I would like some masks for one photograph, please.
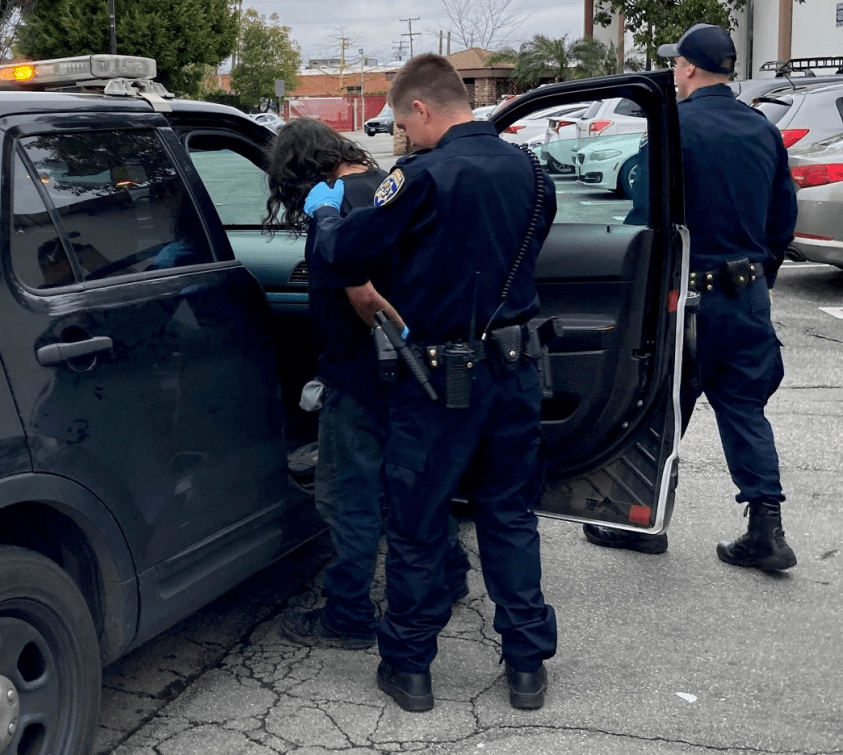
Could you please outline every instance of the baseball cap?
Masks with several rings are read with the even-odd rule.
[[[684,57],[691,63],[706,71],[722,74],[728,74],[733,73],[736,59],[736,49],[729,34],[720,26],[700,23],[689,28],[675,44],[664,44],[658,48],[657,53],[660,57],[667,58]]]

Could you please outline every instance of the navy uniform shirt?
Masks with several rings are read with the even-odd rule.
[[[771,286],[793,235],[797,214],[795,192],[788,166],[787,153],[778,130],[759,112],[737,100],[728,86],[720,84],[699,89],[678,104],[684,175],[686,218],[691,240],[690,265],[692,270],[717,270],[722,262],[747,257],[750,261],[763,263]]]
[[[309,306],[312,340],[318,356],[318,374],[326,384],[347,392],[360,401],[375,403],[382,402],[383,391],[378,381],[377,365],[370,327],[365,324],[350,304],[343,286],[314,252],[316,236],[315,221],[312,220],[305,247],[305,258],[308,264]],[[372,206],[375,192],[387,174],[381,170],[370,170],[363,173],[350,174],[343,178],[345,190],[341,213],[347,214],[357,207]],[[369,238],[364,243],[376,243],[375,239]]]
[[[437,344],[476,337],[501,303],[501,291],[525,237],[537,194],[537,181],[530,159],[520,149],[500,139],[492,123],[471,121],[451,127],[434,149],[402,158],[379,190],[375,207],[355,210],[341,220],[332,208],[316,210],[319,226],[316,254],[322,257],[344,285],[357,285],[382,274],[387,282],[382,292],[406,322],[416,343]],[[534,285],[535,259],[556,213],[555,186],[540,170],[543,211],[534,229],[533,238],[515,277],[508,297],[494,324],[525,323],[540,309]],[[476,333],[469,333],[476,285]]]

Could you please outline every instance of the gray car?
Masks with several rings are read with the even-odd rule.
[[[785,146],[789,149],[797,144],[802,147],[827,139],[843,131],[843,83],[824,83],[798,84],[794,84],[775,89],[755,99],[753,106],[762,112],[781,131]]]
[[[789,160],[792,175],[797,185],[798,218],[793,241],[788,256],[794,259],[826,263],[843,268],[843,132],[832,138],[790,151]]]

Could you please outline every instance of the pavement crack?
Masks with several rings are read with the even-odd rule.
[[[519,731],[529,728],[531,733],[541,730],[552,732],[563,731],[568,732],[580,732],[590,734],[602,734],[623,739],[633,740],[643,742],[655,742],[673,745],[684,745],[714,752],[732,752],[755,753],[762,755],[843,755],[843,750],[824,750],[818,751],[796,750],[777,750],[739,745],[713,745],[681,739],[675,739],[663,737],[650,737],[589,727],[573,726],[532,726],[528,727],[501,725],[500,731]]]

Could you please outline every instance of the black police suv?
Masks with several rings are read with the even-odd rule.
[[[261,232],[266,196],[263,153],[273,134],[232,107],[174,99],[154,81],[154,60],[94,55],[0,69],[0,189],[0,569],[0,753],[82,755],[91,751],[99,709],[100,669],[322,531],[306,475],[296,455],[316,440],[315,418],[297,407],[301,387],[315,373],[307,326],[307,275],[302,238]],[[544,425],[549,461],[542,513],[581,522],[596,521],[652,533],[665,528],[672,504],[678,443],[677,394],[685,303],[678,138],[672,75],[664,71],[550,85],[521,98],[495,121],[499,130],[535,110],[588,98],[624,96],[637,101],[648,116],[650,196],[641,226],[622,222],[631,203],[585,201],[575,194],[561,194],[556,222],[540,256],[536,277],[543,308],[536,321],[547,350]]]
[[[373,118],[369,119],[364,122],[364,131],[369,136],[373,136],[378,133],[384,133],[393,134],[394,126],[394,115],[392,109],[387,105],[384,106],[380,113]]]

